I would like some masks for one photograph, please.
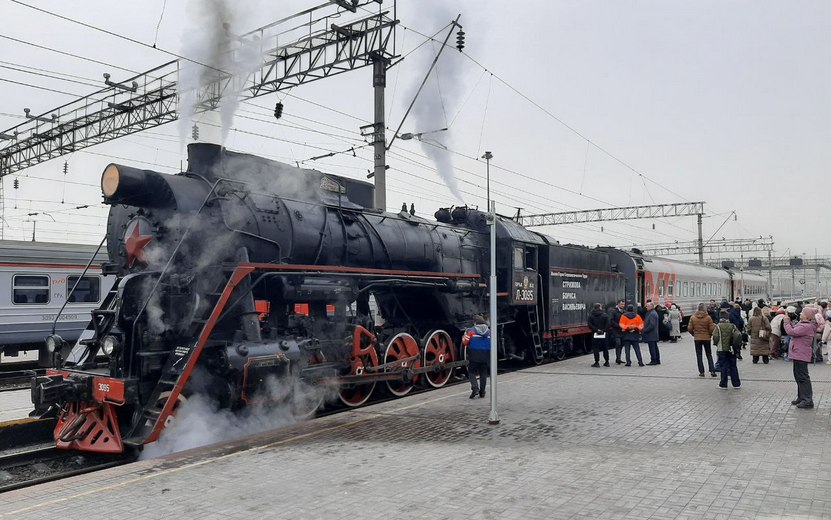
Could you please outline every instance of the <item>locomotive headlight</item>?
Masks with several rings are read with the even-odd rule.
[[[119,339],[115,336],[111,335],[106,335],[101,342],[101,349],[105,355],[110,356],[120,345]]]
[[[49,336],[45,340],[45,345],[48,352],[53,353],[60,350],[63,345],[63,339],[58,334],[54,334]]]
[[[120,173],[117,166],[114,164],[109,164],[106,168],[102,175],[101,184],[102,193],[106,197],[112,197],[117,192],[120,182]]]

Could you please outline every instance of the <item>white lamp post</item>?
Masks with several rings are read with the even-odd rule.
[[[489,162],[493,156],[490,151],[486,151],[482,158],[486,159],[488,211],[488,220],[490,227],[490,265],[489,294],[491,334],[490,357],[491,401],[491,408],[488,423],[494,425],[499,424],[500,420],[497,411],[497,361],[498,327],[496,295],[497,291],[496,282],[496,215],[495,204],[490,198],[489,177]]]

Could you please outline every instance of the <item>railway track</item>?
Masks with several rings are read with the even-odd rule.
[[[132,456],[69,452],[50,446],[30,449],[22,451],[0,455],[0,493],[100,470],[128,463],[136,459]]]

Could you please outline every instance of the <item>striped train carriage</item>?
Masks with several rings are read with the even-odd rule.
[[[760,298],[769,299],[769,286],[767,278],[759,274],[711,267],[689,262],[643,255],[637,250],[625,251],[608,248],[601,248],[610,253],[614,267],[626,275],[626,302],[644,302],[648,300],[668,306],[674,303],[680,308],[685,323],[700,303],[713,299],[718,302],[724,299],[732,301],[738,298],[749,298],[754,301]]]
[[[5,240],[0,240],[0,350],[4,363],[11,363],[22,351],[37,350],[39,366],[50,366],[52,360],[44,345],[44,338],[51,333],[54,320],[62,306],[66,306],[56,326],[56,332],[69,342],[75,342],[90,321],[90,312],[97,307],[112,285],[114,276],[102,276],[101,267],[106,260],[105,254],[99,254],[86,274],[82,272],[97,248],[93,245],[69,244]],[[76,290],[67,301],[67,294],[83,274]]]

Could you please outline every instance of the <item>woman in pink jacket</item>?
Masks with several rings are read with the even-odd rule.
[[[813,351],[812,346],[816,329],[814,318],[816,311],[806,307],[799,316],[800,320],[797,324],[793,325],[790,317],[787,313],[784,318],[784,330],[791,338],[788,355],[793,364],[793,372],[798,391],[798,396],[791,404],[803,409],[814,408],[812,397],[812,386],[808,370],[808,364],[813,360]]]

